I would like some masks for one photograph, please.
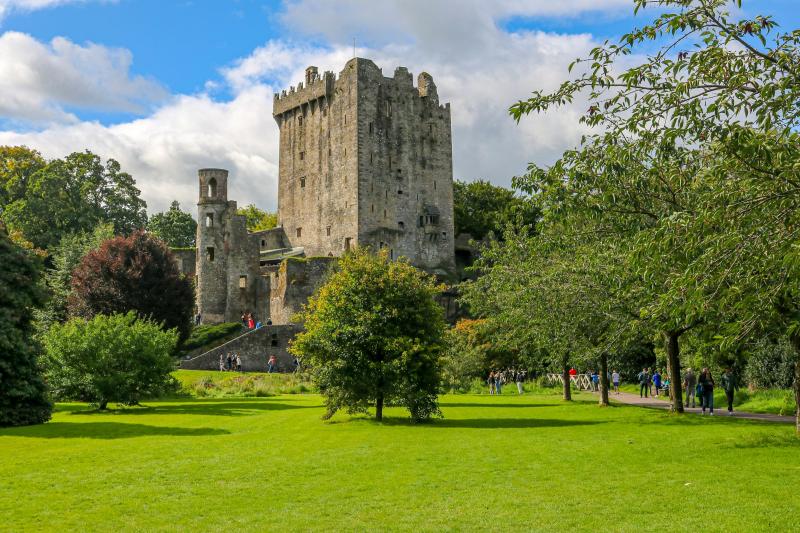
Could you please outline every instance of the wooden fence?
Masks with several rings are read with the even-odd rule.
[[[592,390],[591,378],[589,374],[578,374],[569,377],[571,382],[578,390]],[[554,385],[557,384],[563,386],[563,374],[550,373],[546,375],[547,382]]]

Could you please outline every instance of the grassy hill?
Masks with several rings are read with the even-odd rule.
[[[673,523],[683,530],[726,531],[787,530],[796,527],[800,499],[795,481],[800,475],[800,441],[793,436],[793,426],[697,416],[674,417],[664,412],[624,406],[599,408],[589,396],[577,395],[578,401],[565,405],[555,394],[539,393],[522,396],[452,395],[441,398],[445,419],[422,425],[410,425],[401,409],[389,409],[384,423],[340,413],[327,423],[319,420],[324,410],[318,395],[290,395],[261,398],[207,398],[152,402],[143,407],[96,414],[81,404],[60,404],[52,422],[40,426],[0,430],[0,475],[4,496],[0,501],[0,530],[269,530],[558,530],[670,530]]]

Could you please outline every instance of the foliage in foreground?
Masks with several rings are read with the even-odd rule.
[[[50,419],[52,406],[47,397],[46,388],[38,365],[32,337],[33,330],[31,322],[32,308],[43,304],[43,294],[38,283],[40,272],[37,260],[28,253],[12,243],[4,229],[0,225],[0,426],[15,426],[42,423]]]
[[[440,381],[439,357],[443,349],[444,317],[434,297],[442,290],[431,277],[404,261],[390,261],[386,252],[375,256],[365,249],[359,249],[342,257],[327,281],[309,301],[303,316],[305,331],[297,336],[289,350],[314,370],[314,379],[325,399],[329,418],[340,408],[352,412],[366,412],[370,405],[376,405],[376,419],[381,420],[384,404],[397,404],[407,408],[413,420],[420,421],[439,415],[437,398]]]
[[[100,314],[126,313],[133,310],[141,317],[150,319],[163,325],[165,329],[177,329],[181,340],[187,338],[191,328],[194,303],[194,291],[191,283],[178,269],[173,256],[164,243],[143,232],[137,232],[129,237],[117,237],[106,242],[98,249],[87,254],[73,273],[71,294],[69,304],[71,316],[87,318]]]
[[[48,381],[54,394],[61,400],[80,400],[95,403],[103,410],[110,401],[130,405],[137,404],[141,399],[159,395],[173,388],[172,371],[175,365],[171,356],[179,339],[176,330],[163,331],[159,324],[139,318],[133,311],[126,314],[103,315],[98,314],[88,321],[80,318],[72,319],[65,324],[52,327],[44,339],[45,356],[44,361]]]

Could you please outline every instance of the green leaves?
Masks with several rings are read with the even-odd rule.
[[[147,224],[147,231],[162,240],[170,247],[194,247],[195,243],[197,223],[190,214],[181,210],[178,201],[173,201],[168,211],[156,214],[151,217]]]
[[[432,278],[403,261],[390,261],[386,252],[375,256],[365,249],[359,249],[339,259],[334,271],[309,301],[303,315],[305,331],[296,337],[290,350],[313,368],[314,378],[324,396],[330,414],[341,408],[351,412],[364,412],[375,400],[399,403],[407,408],[414,420],[423,420],[438,413],[436,400],[440,383],[439,360],[443,347],[444,320],[442,311],[435,299],[444,287],[436,285]]]

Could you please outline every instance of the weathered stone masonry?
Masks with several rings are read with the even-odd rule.
[[[249,234],[243,216],[236,215],[236,202],[227,199],[228,171],[221,169],[201,169],[198,176],[199,188],[196,264],[197,307],[204,323],[238,321],[242,312],[250,312],[263,323],[269,317],[275,325],[290,324],[330,269],[330,259],[358,245],[388,250],[391,258],[407,257],[413,265],[446,278],[455,273],[451,121],[449,104],[441,105],[433,78],[425,72],[418,76],[416,88],[411,74],[401,66],[388,78],[370,59],[352,58],[338,75],[326,71],[321,77],[316,67],[307,68],[304,82],[274,96],[273,115],[280,130],[278,210],[279,228]],[[237,351],[234,340],[226,349],[241,352],[245,347],[248,360],[265,364],[269,346],[258,344],[269,336],[266,332],[241,337],[242,348]],[[193,368],[216,368],[218,357],[206,354],[188,364]],[[179,257],[185,272],[188,258]]]

